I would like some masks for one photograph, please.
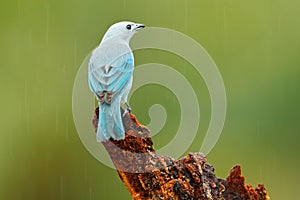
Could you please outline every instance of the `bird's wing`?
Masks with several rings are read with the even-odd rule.
[[[114,62],[113,66],[94,66],[95,63],[91,60],[89,64],[89,83],[91,90],[95,93],[102,91],[119,92],[127,86],[131,80],[131,79],[133,72],[134,66],[134,62],[132,53],[127,53],[129,54],[124,55]]]

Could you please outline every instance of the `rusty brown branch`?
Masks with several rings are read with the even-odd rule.
[[[235,166],[231,171],[227,179],[221,179],[216,177],[214,173],[214,168],[207,161],[204,155],[200,153],[190,153],[179,161],[165,155],[159,155],[155,152],[149,130],[140,124],[134,115],[128,114],[123,118],[123,122],[126,133],[125,139],[117,141],[111,139],[103,144],[108,152],[114,164],[121,179],[132,196],[134,200],[198,200],[268,200],[269,198],[263,185],[259,185],[255,190],[251,185],[245,185],[240,166]],[[97,130],[98,114],[98,109],[96,109],[93,121],[93,125]]]

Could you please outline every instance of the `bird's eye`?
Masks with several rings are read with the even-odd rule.
[[[129,30],[131,30],[131,25],[129,24],[125,27]]]

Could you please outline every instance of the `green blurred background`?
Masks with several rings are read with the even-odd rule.
[[[272,199],[276,200],[289,199],[299,199],[295,193],[299,188],[300,168],[299,152],[300,102],[300,2],[293,0],[258,0],[250,1],[228,0],[184,0],[180,1],[162,0],[143,1],[139,0],[85,1],[17,0],[5,1],[0,2],[0,86],[1,90],[0,145],[0,199],[6,200],[63,199],[72,200],[93,199],[131,199],[115,171],[105,166],[92,157],[82,144],[75,129],[72,114],[72,89],[74,80],[81,63],[91,50],[97,45],[108,26],[117,21],[126,19],[143,23],[147,25],[169,28],[182,32],[198,41],[208,52],[216,63],[223,77],[227,93],[228,107],[225,126],[219,141],[208,157],[209,162],[215,166],[217,176],[226,177],[231,167],[238,163],[242,165],[243,173],[246,177],[246,182],[254,185],[264,183]],[[153,138],[157,149],[170,141],[170,134],[177,129],[180,112],[175,96],[166,88],[156,85],[140,88],[133,96],[131,102],[134,112],[143,123],[149,123],[147,108],[154,103],[162,103],[170,115],[164,129]],[[167,64],[177,69],[189,79],[193,86],[198,87],[197,94],[201,108],[201,126],[197,137],[188,151],[198,151],[210,118],[210,106],[209,95],[201,77],[197,76],[184,60],[170,53],[151,50],[136,51],[136,65],[151,62]],[[153,98],[157,92],[166,92],[163,98]],[[144,94],[151,94],[149,100],[143,101]]]

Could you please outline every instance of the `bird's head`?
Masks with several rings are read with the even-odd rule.
[[[139,30],[145,27],[145,25],[127,21],[123,21],[121,22],[116,23],[112,25],[111,25],[105,34],[102,40],[102,42],[108,39],[121,39],[129,42],[132,36]]]

